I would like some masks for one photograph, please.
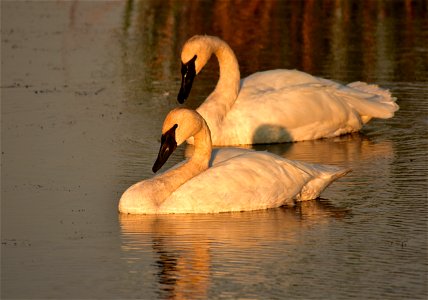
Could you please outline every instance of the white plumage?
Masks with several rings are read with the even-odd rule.
[[[194,213],[212,213],[236,211],[245,211],[278,207],[284,205],[294,205],[295,201],[307,200],[317,198],[324,189],[334,180],[346,174],[349,170],[331,166],[318,165],[288,160],[270,153],[243,149],[230,148],[218,149],[212,152],[210,133],[205,121],[197,112],[187,109],[175,109],[169,113],[165,120],[162,131],[163,135],[161,148],[156,165],[161,156],[166,161],[163,151],[171,151],[172,146],[167,143],[172,141],[166,136],[172,134],[178,146],[191,136],[195,138],[195,147],[193,155],[187,160],[161,174],[150,179],[139,182],[127,189],[122,196],[119,203],[119,212],[135,214]]]
[[[213,53],[217,56],[220,67],[220,77],[215,89],[200,106],[197,110],[206,121],[210,129],[214,145],[230,145],[286,142],[307,140],[330,137],[358,131],[372,118],[391,118],[399,107],[389,92],[374,85],[358,82],[342,85],[333,81],[315,77],[301,71],[280,69],[255,73],[241,80],[237,60],[231,48],[221,39],[211,36],[194,36],[184,44],[181,56],[184,67],[193,57],[196,75],[201,70]],[[180,96],[180,89],[179,100],[184,101],[187,96]],[[186,78],[183,73],[183,83]],[[191,144],[193,139],[188,139]]]

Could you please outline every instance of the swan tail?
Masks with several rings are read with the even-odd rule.
[[[339,178],[340,178],[352,171],[350,168],[340,168],[333,166],[328,166],[322,165],[317,167],[319,175],[305,184],[296,199],[298,201],[302,201],[314,199],[318,198],[321,193],[333,182]]]
[[[353,106],[359,113],[364,123],[366,123],[372,118],[378,118],[385,119],[393,117],[395,112],[400,108],[396,103],[397,98],[392,96],[389,90],[383,89],[376,85],[358,81],[347,84],[347,87],[353,91],[346,91],[346,98],[349,104]]]

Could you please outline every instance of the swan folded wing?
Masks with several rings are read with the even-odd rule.
[[[303,176],[305,182],[300,191],[301,192],[294,197],[295,200],[300,201],[315,199],[333,182],[337,179],[344,176],[351,171],[351,169],[328,165],[314,164],[293,160],[289,160],[284,158],[279,158],[274,154],[265,151],[265,155],[268,155],[277,160],[277,163],[282,164],[282,167],[289,172],[293,172],[295,177]]]
[[[357,111],[343,100],[341,96],[336,94],[336,88],[312,83],[298,85],[291,87],[285,87],[279,90],[267,92],[256,89],[247,89],[240,94],[234,106],[223,121],[220,141],[224,139],[236,141],[243,143],[266,143],[274,140],[281,142],[314,139],[324,137],[335,136],[340,134],[359,130],[363,123]]]
[[[241,92],[247,88],[255,88],[267,90],[278,90],[284,87],[291,87],[297,85],[313,83],[320,83],[320,79],[307,73],[296,70],[276,69],[267,71],[257,72],[241,80]]]
[[[396,98],[392,97],[391,93],[387,90],[380,88],[376,85],[370,85],[363,82],[353,82],[339,90],[338,89],[339,95],[342,95],[347,102],[358,111],[361,116],[370,117],[366,122],[372,118],[380,118],[384,119],[393,117],[395,112],[400,108],[396,103]]]
[[[396,98],[392,97],[390,92],[375,85],[371,85],[361,82],[354,82],[346,86],[326,79],[319,78],[297,71],[287,71],[297,75],[296,81],[287,85],[280,81],[286,79],[287,70],[275,70],[253,74],[243,81],[243,85],[234,105],[222,122],[220,130],[214,134],[214,144],[243,144],[298,141],[337,136],[343,134],[360,130],[363,125],[373,118],[391,118],[399,107],[395,102]]]
[[[339,97],[358,112],[363,118],[365,124],[372,118],[380,118],[384,119],[393,117],[395,112],[400,108],[396,103],[397,98],[392,96],[389,90],[381,88],[377,85],[358,81],[343,85],[327,79],[319,78],[321,83],[333,88],[332,92]]]
[[[358,81],[344,85],[327,79],[316,77],[306,73],[296,70],[282,70],[281,69],[255,73],[243,80],[243,87],[249,87],[267,90],[279,90],[285,87],[294,89],[295,88],[299,89],[299,86],[317,84],[323,89],[330,88],[330,92],[338,92],[340,96],[350,97],[349,101],[360,113],[360,115],[378,118],[391,118],[400,107],[396,104],[396,98],[392,96],[389,90],[381,88],[377,85]]]
[[[174,192],[170,196],[159,209],[159,213],[214,213],[232,211],[245,211],[278,207],[286,204],[293,205],[295,200],[302,200],[301,194],[302,188],[319,175],[318,171],[307,167],[301,168],[303,165],[278,158],[268,153],[253,152],[240,155],[220,163],[193,178],[184,184]]]
[[[337,179],[344,176],[352,170],[350,169],[340,168],[335,166],[323,165],[315,165],[302,162],[294,161],[290,161],[292,164],[310,174],[311,178],[302,188],[300,193],[296,197],[296,201],[302,201],[314,199],[319,197],[322,192],[333,182]]]

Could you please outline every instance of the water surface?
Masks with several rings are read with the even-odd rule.
[[[304,1],[250,1],[237,5],[227,1],[120,1],[26,2],[2,1],[1,8],[2,189],[1,196],[1,298],[104,299],[204,298],[301,299],[427,299],[427,229],[428,23],[426,2],[422,1]],[[117,214],[117,204],[121,194],[132,183],[152,176],[151,169],[159,148],[161,123],[168,111],[177,106],[176,97],[180,82],[180,49],[188,37],[203,33],[222,36],[236,52],[243,76],[273,68],[294,68],[344,83],[360,80],[390,89],[401,107],[393,119],[372,121],[359,133],[331,139],[254,147],[289,158],[353,168],[353,172],[331,185],[318,200],[306,202],[291,208],[284,207],[262,211],[208,215],[126,216]],[[213,88],[218,77],[217,61],[213,58],[195,81],[188,106],[196,108]],[[184,159],[184,150],[182,146],[170,159],[166,167]]]

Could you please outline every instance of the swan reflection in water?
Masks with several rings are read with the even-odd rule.
[[[282,208],[236,213],[207,214],[143,215],[119,214],[122,238],[122,249],[125,258],[133,270],[144,270],[143,264],[147,265],[142,253],[151,252],[155,257],[155,261],[150,264],[155,267],[155,281],[159,285],[162,298],[181,298],[186,299],[207,298],[209,289],[214,277],[222,277],[223,272],[243,273],[248,272],[257,264],[249,264],[247,259],[265,259],[274,258],[284,254],[284,248],[278,247],[278,243],[296,245],[308,229],[314,226],[323,226],[334,220],[340,220],[351,214],[348,210],[335,207],[326,200],[318,200],[299,203],[294,208]],[[140,263],[141,269],[134,265]],[[143,277],[136,275],[137,279]],[[251,253],[246,255],[247,250]]]

